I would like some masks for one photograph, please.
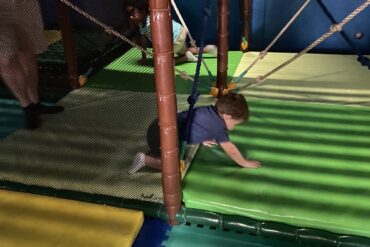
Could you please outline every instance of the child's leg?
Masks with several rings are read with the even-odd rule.
[[[140,152],[135,155],[135,156],[132,164],[129,170],[130,175],[135,173],[141,169],[146,166],[153,168],[157,170],[162,170],[161,161],[162,160],[158,157],[147,155],[143,153]]]
[[[206,45],[204,48],[204,53],[209,53],[215,56],[217,56],[217,46],[213,45]],[[199,47],[190,47],[189,49],[188,47],[188,52],[189,50],[192,54],[197,55],[199,50]]]
[[[204,48],[204,52],[207,53],[209,53],[215,56],[217,56],[217,46],[213,45],[206,45]]]
[[[188,61],[188,59],[186,55],[187,54],[182,54],[175,58],[175,64],[178,65],[184,63]]]
[[[192,54],[197,55],[198,53],[198,49],[200,48],[196,47],[190,47],[186,49],[192,53]]]
[[[144,160],[145,166],[148,166],[157,170],[162,170],[161,159],[159,157],[155,157],[147,155],[146,154]]]
[[[181,64],[187,62],[197,62],[197,57],[196,57],[189,51],[188,51],[184,54],[179,54],[178,57],[175,58],[175,63],[176,65]]]

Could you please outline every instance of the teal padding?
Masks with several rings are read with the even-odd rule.
[[[343,234],[349,234],[370,237],[370,119],[370,108],[271,100],[250,100],[251,120],[237,128],[231,134],[231,138],[240,148],[243,154],[252,159],[261,161],[262,169],[245,169],[238,166],[226,156],[220,148],[202,148],[194,160],[184,182],[184,199],[186,207],[208,210],[224,214],[230,214],[251,217],[255,219],[286,223],[294,226],[316,228]]]
[[[131,91],[146,92],[155,92],[155,87],[153,61],[150,57],[146,65],[138,64],[141,58],[141,54],[140,50],[133,48],[107,66],[89,79],[86,86],[91,87]],[[232,79],[231,76],[235,71],[243,54],[238,51],[228,53],[228,78],[229,82]],[[200,79],[199,89],[201,94],[209,94],[212,84],[216,82],[210,82],[206,69],[202,66],[200,73]],[[183,79],[176,73],[176,93],[189,95],[191,93],[192,83],[191,81]],[[213,74],[217,74],[217,58],[209,56],[209,54],[203,57]],[[185,63],[175,67],[179,70],[187,72],[189,75],[193,77],[195,72],[195,63]]]
[[[168,239],[164,241],[163,246],[168,247],[187,247],[191,246],[212,247],[259,247],[274,247],[279,246],[290,247],[294,247],[305,246],[302,244],[296,243],[274,239],[264,238],[260,236],[254,236],[235,232],[231,231],[226,231],[218,229],[212,229],[208,227],[204,226],[194,225],[181,225],[177,226],[173,226],[168,235]]]
[[[10,99],[0,99],[0,139],[4,138],[17,129],[23,126],[23,113],[20,106],[19,105],[18,101]]]

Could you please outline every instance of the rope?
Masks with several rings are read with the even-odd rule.
[[[183,18],[175,2],[175,0],[171,0],[171,3],[180,21],[182,25],[186,30],[190,40],[190,43],[192,47],[196,47],[196,42],[193,38]]]
[[[242,90],[254,84],[260,85],[261,84],[265,81],[267,77],[268,77],[274,73],[285,67],[289,64],[309,51],[324,41],[332,35],[333,33],[341,31],[344,25],[345,25],[357,15],[363,11],[364,9],[370,5],[370,0],[367,0],[362,4],[350,14],[342,20],[339,24],[335,24],[330,26],[329,31],[324,34],[299,53],[295,55],[283,63],[267,73],[265,75],[257,77],[254,83],[250,83],[239,88],[239,90]]]
[[[340,33],[343,38],[356,53],[358,56],[357,61],[361,63],[362,66],[367,66],[369,70],[370,68],[370,60],[363,55],[362,53],[351,40],[345,32],[343,29]],[[326,6],[322,1],[323,0],[317,0],[318,3],[321,8],[326,15],[332,23],[333,24],[337,23],[335,19]]]
[[[211,11],[210,10],[210,5],[211,1],[207,0],[204,10],[203,27],[200,41],[200,45],[197,63],[195,75],[194,74],[194,79],[192,88],[192,92],[188,99],[189,106],[187,119],[185,127],[184,138],[184,139],[181,144],[180,149],[180,159],[183,160],[185,155],[185,150],[186,144],[190,136],[191,126],[193,115],[194,108],[200,94],[198,90],[199,82],[200,70],[202,63],[202,58],[204,49],[205,37],[206,30]]]
[[[305,0],[305,2],[303,4],[296,13],[282,29],[273,40],[264,50],[260,52],[258,57],[232,82],[238,83],[252,67],[265,57],[270,49],[277,41],[286,31],[290,26],[297,18],[302,12],[309,3],[312,0]]]
[[[180,21],[182,26],[184,27],[187,32],[187,34],[190,40],[190,43],[191,47],[197,49],[196,42],[193,38],[182,16],[176,4],[175,0],[171,0],[171,3]],[[206,70],[211,81],[212,82],[216,81],[210,70],[208,66],[204,60],[202,59],[203,64]],[[199,51],[198,52],[199,54]]]
[[[120,33],[116,31],[111,27],[106,25],[97,19],[81,9],[67,0],[59,0],[75,11],[83,16],[89,20],[102,28],[107,33],[115,36],[128,43],[132,46],[137,48],[146,55],[153,56],[152,52],[146,50]],[[176,68],[174,68],[175,72],[177,72],[182,78],[187,80],[194,81],[194,79],[188,75],[185,71],[182,71]]]

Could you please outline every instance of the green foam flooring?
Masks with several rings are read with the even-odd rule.
[[[243,92],[246,96],[256,98],[262,98],[310,102],[370,106],[370,77],[369,71],[366,67],[362,66],[356,61],[357,55],[325,54],[306,54],[284,68],[272,74],[260,85],[246,88]],[[263,75],[294,55],[290,53],[282,53],[274,52],[269,54],[262,60],[249,70],[239,83],[242,86],[252,82],[259,76]],[[246,68],[253,61],[257,58],[259,53],[255,52],[249,52],[244,54],[234,75],[240,75]]]
[[[273,100],[256,100],[249,100],[252,117],[249,122],[237,127],[231,134],[231,138],[240,148],[243,153],[251,159],[260,160],[263,166],[259,169],[244,169],[237,166],[218,148],[201,148],[196,156],[184,181],[184,200],[186,207],[201,209],[226,214],[246,216],[261,220],[277,221],[301,227],[317,228],[343,234],[350,234],[370,237],[370,108]]]
[[[270,247],[282,246],[287,247],[295,247],[304,246],[297,243],[266,238],[228,231],[224,231],[219,229],[212,229],[205,227],[196,226],[190,225],[181,225],[172,227],[168,234],[168,238],[163,244],[163,246],[168,247],[186,247],[190,246],[209,247]]]
[[[148,59],[148,65],[141,65],[137,62],[141,59],[141,52],[137,49],[131,49],[122,56],[114,61],[92,77],[91,77],[85,86],[91,87],[106,88],[120,90],[125,90],[145,92],[155,92],[154,72],[152,59]],[[202,94],[208,94],[212,83],[206,70],[202,67],[200,75],[200,84],[199,89]],[[178,75],[176,75],[176,92],[179,94],[189,94],[191,91],[192,83],[183,79]],[[228,74],[232,75],[236,69],[242,56],[242,53],[237,51],[229,52]],[[193,76],[195,72],[196,63],[187,63],[176,66],[179,70],[187,72],[190,76]],[[215,78],[217,74],[217,60],[215,57],[205,56],[205,60]],[[228,79],[231,80],[231,75]]]

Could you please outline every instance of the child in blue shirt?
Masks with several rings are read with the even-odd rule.
[[[206,146],[220,145],[227,155],[236,163],[241,167],[250,168],[256,168],[260,167],[260,162],[246,159],[240,152],[236,146],[230,141],[228,132],[238,125],[249,119],[249,110],[248,105],[243,95],[234,93],[229,93],[220,97],[214,106],[208,106],[196,107],[193,112],[193,117],[187,142],[189,144],[202,144]],[[148,166],[160,170],[161,168],[158,119],[152,123],[147,132],[147,139],[149,150],[146,154],[142,153],[137,153],[129,172],[134,173],[143,167]],[[189,112],[185,111],[177,114],[179,139],[181,141],[185,139],[185,128]]]
[[[142,48],[146,49],[147,45],[147,39],[152,40],[150,28],[150,22],[148,0],[129,0],[127,4],[126,9],[130,16],[131,29],[138,27],[141,35],[139,43]],[[186,44],[186,40],[188,32],[183,26],[176,21],[172,20],[173,41],[175,58],[175,63],[178,64],[186,62],[197,62],[197,57],[195,56],[198,52],[198,48],[188,48]],[[217,56],[217,47],[214,45],[207,45],[203,48],[205,53],[210,53]],[[141,63],[144,64],[146,63],[146,54],[142,52],[142,58]]]

